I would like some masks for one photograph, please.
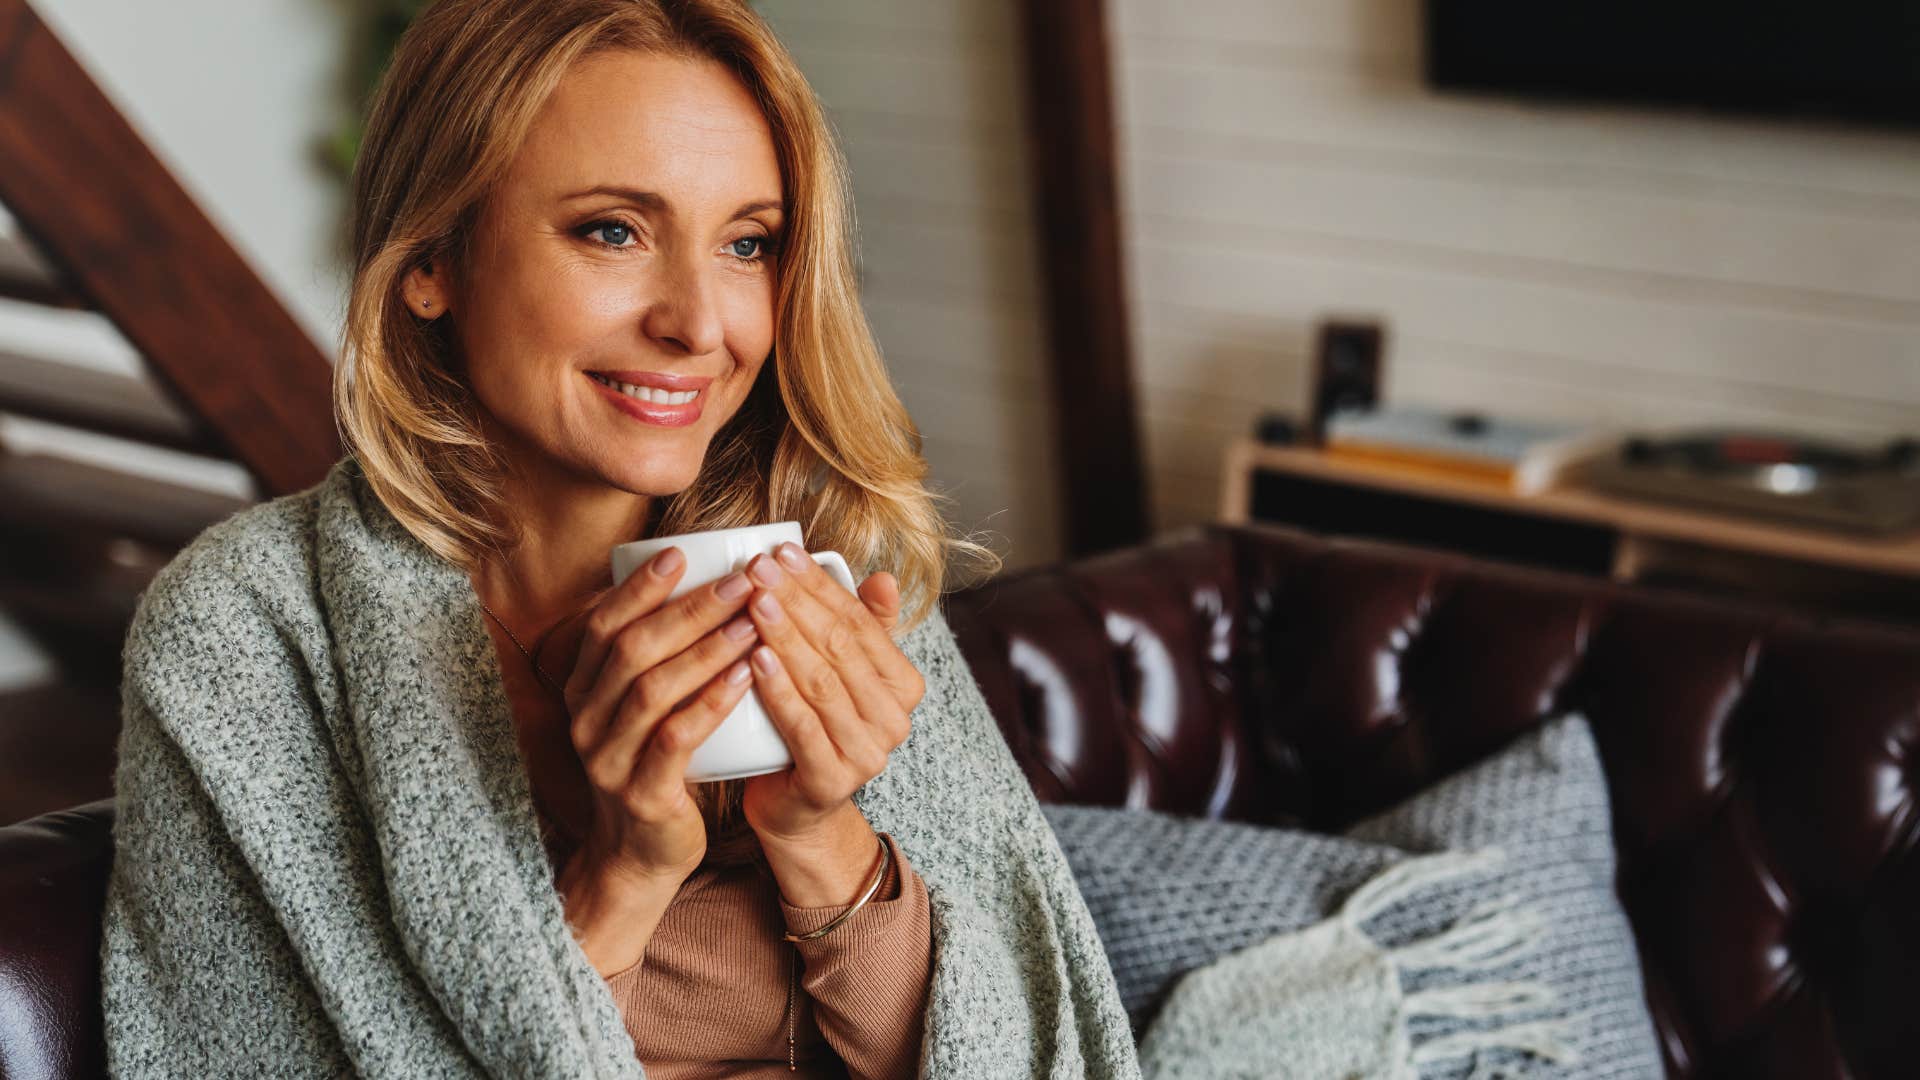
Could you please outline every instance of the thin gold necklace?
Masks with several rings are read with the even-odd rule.
[[[511,629],[476,593],[476,597],[483,609],[507,635],[511,641],[527,660],[538,678],[543,683],[558,696],[564,700],[564,689],[544,671],[532,654]]]
[[[571,843],[571,836],[562,833],[557,819],[536,788],[529,784],[529,791],[535,811],[536,824],[540,832],[543,844],[549,847],[550,853],[555,840]],[[564,691],[541,667],[527,648],[507,625],[476,592],[476,598],[486,613],[505,633],[527,660],[539,680],[555,693],[564,705],[565,698]]]

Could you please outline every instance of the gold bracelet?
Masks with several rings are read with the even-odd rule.
[[[881,858],[873,876],[858,899],[849,907],[826,924],[810,932],[799,935],[784,933],[785,940],[796,943],[814,940],[824,936],[840,926],[865,905],[877,893],[891,859],[891,852],[884,836],[878,837]]]

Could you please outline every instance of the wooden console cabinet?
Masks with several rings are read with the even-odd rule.
[[[1332,459],[1309,447],[1270,446],[1248,438],[1230,445],[1225,456],[1220,517],[1227,522],[1273,521],[1325,533],[1368,536],[1633,582],[1768,599],[1814,612],[1920,623],[1920,534],[1889,538],[1854,536],[1569,488],[1523,497],[1497,484]]]

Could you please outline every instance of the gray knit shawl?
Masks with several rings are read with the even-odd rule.
[[[160,573],[142,599],[126,644],[115,850],[104,922],[104,1017],[109,1063],[115,1076],[642,1077],[615,1001],[568,931],[540,840],[496,656],[467,575],[432,554],[397,523],[346,458],[315,488],[248,509],[206,531]],[[934,615],[900,641],[928,683],[908,741],[855,799],[876,828],[893,833],[930,888],[935,952],[921,1071],[934,1078],[1135,1077],[1139,1069],[1111,972],[1066,862],[1001,737],[944,620]]]

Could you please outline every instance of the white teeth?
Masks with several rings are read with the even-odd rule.
[[[657,388],[644,387],[618,382],[594,373],[589,373],[592,378],[619,391],[627,396],[652,403],[666,405],[679,405],[688,403],[698,396],[699,391],[683,391],[675,392]]]

